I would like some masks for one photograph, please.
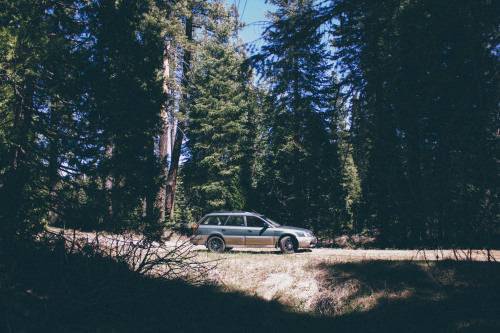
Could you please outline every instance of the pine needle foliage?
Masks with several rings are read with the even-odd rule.
[[[260,62],[260,70],[270,87],[271,108],[266,111],[266,121],[268,128],[267,144],[268,150],[266,158],[262,190],[267,213],[283,222],[302,227],[308,227],[331,235],[339,226],[344,216],[343,191],[340,185],[341,181],[339,158],[335,132],[329,131],[337,110],[332,105],[333,91],[331,85],[331,57],[321,31],[312,31],[297,29],[297,22],[309,19],[314,5],[314,1],[271,1],[278,9],[269,16],[272,22],[264,35],[267,45],[263,46],[261,54],[256,57]]]
[[[246,139],[249,133],[247,122],[251,106],[249,100],[251,75],[244,65],[246,58],[245,49],[236,34],[241,27],[235,7],[227,8],[225,2],[215,1],[209,5],[203,28],[199,33],[200,44],[193,60],[192,83],[189,89],[189,99],[187,103],[189,121],[186,133],[188,137],[187,146],[188,158],[183,168],[185,190],[189,192],[189,199],[196,211],[194,215],[200,218],[202,214],[212,210],[231,209],[241,209],[245,207],[246,194],[242,179]]]

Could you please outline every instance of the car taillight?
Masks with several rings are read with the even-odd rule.
[[[194,232],[198,229],[198,225],[195,225],[193,228],[193,232]]]

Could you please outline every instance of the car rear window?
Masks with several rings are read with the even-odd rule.
[[[205,225],[224,225],[225,221],[227,217],[225,216],[209,216],[203,220],[200,224]]]

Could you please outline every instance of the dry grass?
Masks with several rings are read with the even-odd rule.
[[[208,253],[204,247],[199,246],[194,248],[201,260],[218,260],[218,266],[210,272],[210,277],[226,291],[238,291],[270,301],[276,301],[295,311],[304,312],[320,315],[337,316],[355,312],[371,311],[384,303],[410,299],[416,296],[432,301],[441,298],[440,288],[460,285],[469,287],[473,281],[468,280],[467,276],[458,277],[455,267],[450,268],[445,264],[452,259],[470,259],[466,263],[476,264],[487,260],[487,253],[480,251],[465,252],[448,250],[430,251],[394,250],[363,250],[317,249],[305,251],[292,255],[283,255],[278,251],[270,249],[248,249],[234,250],[220,254]],[[500,258],[500,251],[492,251],[491,255]]]
[[[227,291],[241,291],[249,295],[257,296],[269,301],[277,301],[285,305],[308,311],[319,289],[317,277],[317,273],[306,268],[312,263],[307,257],[295,256],[285,256],[271,252],[248,252],[236,251],[232,253],[226,253],[218,255],[201,252],[199,256],[206,259],[215,258],[220,260],[216,268],[210,272],[210,277]]]

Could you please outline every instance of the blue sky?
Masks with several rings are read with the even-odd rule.
[[[246,27],[240,32],[240,35],[243,39],[245,43],[249,44],[249,47],[253,46],[259,48],[262,46],[262,41],[259,39],[266,25],[267,18],[265,16],[267,11],[271,11],[273,6],[265,4],[265,0],[228,0],[228,4],[234,4],[238,9],[241,21],[246,23]]]

